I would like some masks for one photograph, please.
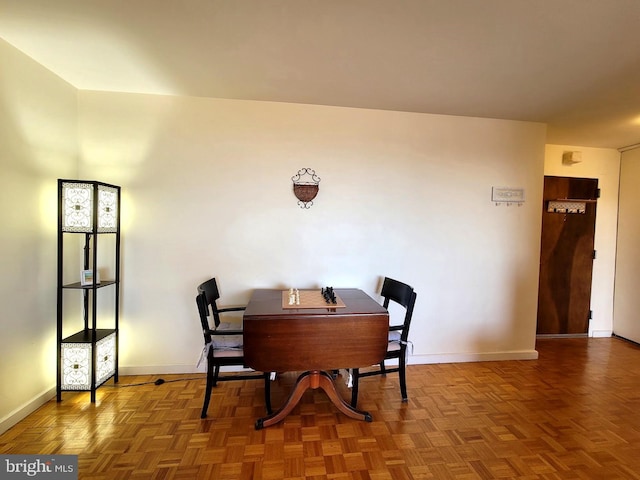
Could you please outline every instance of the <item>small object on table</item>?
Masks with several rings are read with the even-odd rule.
[[[289,302],[288,300],[289,305],[294,305],[296,302],[296,296],[293,288],[290,288],[289,291]]]
[[[321,292],[326,303],[329,304],[337,304],[337,301],[336,296],[334,292],[333,287],[326,287],[321,289]]]

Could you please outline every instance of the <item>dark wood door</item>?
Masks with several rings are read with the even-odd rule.
[[[537,327],[537,334],[588,334],[590,314],[590,305],[596,211],[597,179],[558,177],[546,176],[544,180],[544,197],[543,208]],[[549,212],[549,202],[577,199],[578,203],[564,201],[555,211]],[[585,201],[583,211],[580,204],[581,200]]]

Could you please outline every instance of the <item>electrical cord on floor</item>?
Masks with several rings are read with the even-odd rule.
[[[111,385],[102,385],[105,386],[110,386],[116,388],[120,388],[140,386],[153,384],[157,386],[161,385],[165,383],[170,383],[186,381],[195,380],[202,380],[204,377],[193,377],[191,378],[182,378],[171,380],[166,380],[162,378],[159,378],[153,381],[144,382],[132,384],[123,384],[115,383]]]

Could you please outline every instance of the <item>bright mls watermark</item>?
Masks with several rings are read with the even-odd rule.
[[[0,480],[27,479],[70,480],[78,480],[78,455],[0,455]]]

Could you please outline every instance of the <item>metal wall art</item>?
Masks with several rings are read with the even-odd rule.
[[[313,200],[317,195],[319,189],[318,185],[321,179],[316,174],[314,170],[309,168],[300,169],[297,174],[292,177],[294,194],[298,200],[298,205],[302,208],[309,209],[313,204]]]

